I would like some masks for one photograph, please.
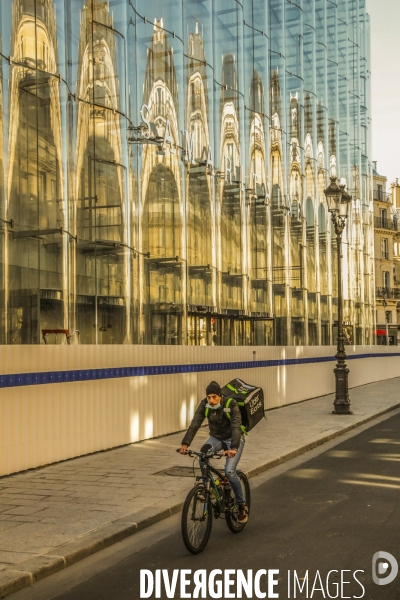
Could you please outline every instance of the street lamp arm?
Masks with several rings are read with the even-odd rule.
[[[335,213],[331,212],[332,222],[333,223],[335,232],[337,236],[341,236],[346,225],[346,217],[340,216],[339,214]]]

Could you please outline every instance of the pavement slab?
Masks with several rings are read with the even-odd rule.
[[[5,597],[13,592],[133,534],[181,510],[186,493],[193,484],[193,477],[168,476],[163,471],[176,467],[191,467],[193,461],[174,452],[184,435],[180,432],[165,437],[129,445],[122,448],[101,452],[0,479],[0,597]],[[260,423],[247,438],[239,467],[251,477],[311,449],[400,406],[400,378],[394,378],[350,390],[354,415],[332,415],[333,394],[268,411],[268,420]],[[199,449],[208,436],[208,428],[204,427],[198,433],[192,448]]]

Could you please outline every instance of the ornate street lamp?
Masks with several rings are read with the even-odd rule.
[[[347,357],[344,347],[343,312],[342,285],[342,233],[344,229],[348,215],[350,203],[352,198],[345,190],[345,185],[338,185],[336,177],[331,177],[330,185],[324,191],[337,238],[338,274],[338,329],[337,352],[335,356],[337,360],[336,368],[334,370],[336,387],[333,414],[353,414],[350,408],[350,401],[348,393],[348,375],[349,371],[345,361]]]

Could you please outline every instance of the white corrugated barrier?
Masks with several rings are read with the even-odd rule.
[[[252,347],[114,346],[41,345],[37,346],[4,346],[0,348],[0,476],[11,473],[181,430],[187,426],[208,382],[213,379],[223,384],[235,377],[264,388],[267,408],[271,408],[334,392],[333,357],[336,351],[334,347]],[[375,346],[346,347],[347,353],[355,358],[348,360],[350,387],[400,376],[400,354],[395,347]],[[278,361],[266,365],[262,361]]]

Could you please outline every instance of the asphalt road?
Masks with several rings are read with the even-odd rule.
[[[400,561],[400,414],[396,414],[307,461],[263,483],[252,490],[252,508],[248,524],[242,534],[232,534],[222,519],[214,520],[211,538],[204,552],[196,557],[189,554],[182,543],[178,518],[171,519],[159,526],[164,530],[158,536],[144,532],[137,535],[142,537],[125,549],[125,557],[113,561],[91,577],[89,569],[85,577],[67,583],[62,592],[55,587],[55,595],[42,595],[60,600],[132,600],[140,597],[139,580],[140,569],[168,569],[171,576],[173,569],[206,569],[209,575],[212,569],[242,569],[247,576],[247,570],[276,569],[278,583],[274,590],[282,598],[362,597],[371,600],[392,600],[400,598],[400,575],[389,585],[376,585],[372,579],[372,557],[379,551],[389,552]],[[304,584],[303,592],[293,592],[294,570],[300,585]],[[268,594],[267,577],[263,575],[260,580],[260,589]],[[390,565],[380,575],[381,579],[391,573]],[[290,597],[288,590],[288,570],[291,582]],[[21,597],[29,599],[29,590],[25,591]],[[161,598],[167,598],[162,585]],[[180,598],[179,587],[174,597]],[[326,580],[331,570],[328,587]],[[340,588],[341,579],[346,582]],[[308,572],[308,594],[306,589]]]

